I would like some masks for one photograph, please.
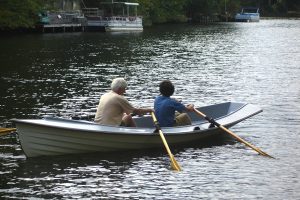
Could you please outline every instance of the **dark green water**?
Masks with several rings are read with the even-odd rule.
[[[0,126],[10,125],[9,118],[40,118],[45,115],[52,115],[69,118],[75,115],[93,117],[99,98],[109,87],[111,80],[115,77],[126,77],[129,84],[126,96],[136,106],[153,106],[153,100],[158,93],[158,84],[162,79],[171,79],[176,85],[175,97],[187,102],[200,106],[229,101],[238,101],[251,103],[261,106],[264,112],[230,129],[246,140],[277,158],[269,159],[258,155],[252,150],[237,142],[231,141],[172,150],[183,171],[177,174],[169,169],[169,159],[163,149],[151,152],[121,152],[117,154],[101,154],[75,155],[58,157],[27,159],[22,151],[17,135],[11,135],[0,138],[0,198],[9,199],[156,199],[299,199],[300,153],[300,89],[300,20],[262,20],[258,23],[228,23],[204,26],[194,25],[175,25],[157,26],[146,29],[141,33],[77,33],[33,35],[0,36]]]

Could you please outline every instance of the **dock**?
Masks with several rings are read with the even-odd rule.
[[[37,25],[37,29],[39,30],[43,33],[47,33],[52,32],[50,33],[63,32],[84,32],[85,30],[85,26],[83,24],[75,23],[70,23],[68,24],[49,24]]]
[[[82,14],[80,11],[70,11],[68,12],[64,11],[60,11],[58,12],[51,12],[41,13],[39,14],[40,20],[38,24],[36,26],[37,30],[43,33],[68,32],[81,32],[85,31],[87,23],[86,19]]]

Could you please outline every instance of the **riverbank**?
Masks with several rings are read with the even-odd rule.
[[[88,32],[90,31],[86,27],[82,27],[78,25],[74,26],[70,25],[62,26],[64,25],[56,26],[43,27],[40,25],[33,28],[20,28],[12,30],[0,30],[0,35],[20,34],[37,33],[35,34],[47,33],[78,32]],[[235,21],[233,17],[229,17],[227,18],[223,16],[216,20],[215,16],[211,17],[211,16],[204,16],[196,20],[189,20],[185,22],[178,22],[155,24],[148,24],[144,27],[155,27],[155,25],[159,25],[178,24],[186,24],[190,23],[197,24],[210,24],[222,22],[227,22],[234,23]],[[261,20],[284,19],[291,20],[293,19],[298,20],[300,20],[300,17],[260,17]]]

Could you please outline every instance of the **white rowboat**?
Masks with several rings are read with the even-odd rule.
[[[102,152],[117,151],[152,148],[162,147],[162,142],[158,134],[150,116],[145,116],[141,117],[134,117],[137,127],[104,126],[88,121],[76,120],[57,118],[29,119],[15,119],[11,120],[16,124],[18,134],[23,151],[27,157],[47,156],[69,154],[96,152]],[[210,127],[210,123],[205,120],[194,113],[189,113],[192,120],[192,125],[176,127],[161,127],[170,146],[175,145],[187,145],[193,142],[200,141],[205,138],[222,134],[222,131],[216,127]],[[260,108],[252,104],[231,102],[228,102],[199,108],[200,111],[213,118],[220,124],[227,128],[263,111]]]

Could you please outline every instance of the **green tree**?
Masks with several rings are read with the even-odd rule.
[[[189,9],[189,11],[190,17],[194,18],[198,18],[200,16],[205,15],[209,15],[214,13],[218,11],[218,0],[188,0],[187,2],[187,6]]]
[[[141,6],[141,12],[143,16],[145,21],[149,23],[155,23],[178,22],[182,22],[187,20],[185,13],[185,10],[186,0],[171,0],[173,1],[167,0],[138,0]]]
[[[38,19],[37,16],[39,9],[40,11],[41,5],[39,0],[1,0],[0,3],[0,30],[11,30],[19,28],[33,28],[36,23]]]

